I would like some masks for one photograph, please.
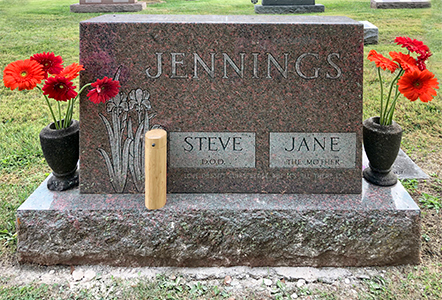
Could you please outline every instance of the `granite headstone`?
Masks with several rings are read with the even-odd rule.
[[[70,11],[76,13],[92,13],[115,12],[133,12],[140,11],[146,8],[146,2],[134,0],[81,0],[77,3],[70,5]]]
[[[113,4],[130,3],[134,3],[138,1],[136,0],[80,0],[79,4]]]
[[[286,14],[297,13],[295,14],[303,13],[324,12],[325,10],[324,5],[315,3],[315,0],[263,0],[261,5],[256,4],[259,1],[255,0],[251,0],[255,5],[254,7],[255,13],[262,14]]]
[[[430,8],[431,6],[431,1],[429,0],[371,0],[370,5],[371,8],[378,9],[405,9],[426,8]]]
[[[108,264],[118,266],[184,267],[257,266],[305,266],[328,267],[416,264],[420,263],[421,227],[420,209],[399,182],[393,187],[376,187],[361,178],[362,63],[363,43],[362,24],[346,18],[322,18],[202,16],[104,16],[81,23],[81,60],[86,69],[81,78],[83,84],[98,77],[111,76],[119,79],[122,86],[120,94],[106,103],[94,105],[85,98],[81,98],[81,192],[77,189],[60,192],[48,191],[46,181],[17,209],[17,256],[20,262],[48,265]],[[146,210],[144,194],[134,194],[143,182],[143,132],[154,127],[163,127],[169,131],[169,188],[173,193],[167,194],[167,205],[157,210]]]
[[[120,94],[105,104],[95,105],[82,96],[80,103],[81,135],[80,140],[80,193],[142,193],[144,188],[143,135],[147,130],[160,127],[166,130],[169,136],[168,163],[168,193],[361,193],[361,148],[363,25],[347,17],[289,16],[210,16],[105,15],[80,23],[80,60],[85,68],[81,78],[82,85],[104,75],[119,79],[121,86]]]

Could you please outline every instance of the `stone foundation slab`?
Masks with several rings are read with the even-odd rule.
[[[144,195],[116,194],[112,195],[82,194],[76,189],[65,192],[53,192],[46,189],[46,180],[22,205],[17,212],[18,254],[20,262],[48,265],[61,264],[104,264],[118,266],[167,266],[198,267],[243,265],[248,266],[359,266],[416,264],[420,263],[420,210],[400,183],[388,188],[374,186],[363,181],[363,194],[326,195],[280,194],[168,194],[166,207],[151,212],[144,207]]]

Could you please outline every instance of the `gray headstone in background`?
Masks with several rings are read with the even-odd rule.
[[[262,5],[254,5],[255,13],[260,14],[298,14],[302,13],[323,12],[325,11],[324,5],[320,4],[315,4],[315,0],[262,0]],[[252,3],[256,4],[258,0],[252,0]]]
[[[262,4],[263,6],[276,5],[280,5],[278,6],[285,5],[313,5],[315,4],[315,0],[262,0]]]
[[[373,44],[377,44],[378,42],[378,38],[379,32],[378,27],[367,21],[360,21],[364,26],[364,44],[366,45]]]
[[[140,11],[146,8],[146,2],[137,2],[137,0],[80,0],[80,3],[70,5],[70,11],[76,13],[89,13],[112,12],[135,12]]]
[[[431,7],[431,1],[429,0],[371,0],[371,8],[380,9],[393,9],[414,8],[427,8]]]
[[[326,11],[324,5],[320,4],[316,4],[312,5],[255,5],[254,10],[255,8],[255,13],[260,14],[298,14],[305,13],[322,12]]]
[[[91,5],[100,4],[117,4],[126,3],[124,4],[131,3],[135,3],[138,1],[136,0],[80,0],[79,3],[82,4],[87,4]]]

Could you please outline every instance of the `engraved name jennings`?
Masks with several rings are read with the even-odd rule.
[[[206,73],[211,78],[221,78],[226,79],[235,74],[238,78],[267,79],[272,79],[275,71],[280,74],[283,78],[287,79],[293,74],[305,79],[315,79],[322,77],[332,80],[339,79],[342,75],[342,70],[340,66],[341,58],[341,54],[332,52],[325,55],[313,52],[304,53],[297,55],[290,53],[283,53],[279,55],[268,53],[240,53],[235,57],[227,53],[210,53],[205,55],[201,55],[195,52],[189,53],[173,52],[169,53],[157,52],[155,58],[154,69],[150,66],[146,68],[145,73],[149,79],[158,79],[165,73],[163,66],[167,60],[170,72],[166,76],[172,79],[199,79],[202,73]],[[192,74],[187,74],[185,70],[189,64],[192,68]]]

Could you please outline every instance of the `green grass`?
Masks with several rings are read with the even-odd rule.
[[[55,284],[51,285],[43,284],[33,284],[22,286],[0,286],[0,299],[21,299],[103,299],[109,300],[114,299],[136,300],[143,299],[173,300],[198,299],[227,299],[230,294],[223,287],[213,286],[207,286],[200,282],[192,283],[186,283],[179,277],[175,280],[170,280],[162,275],[157,278],[148,280],[140,279],[133,279],[130,283],[118,279],[114,279],[106,283],[104,288],[96,288],[88,289],[84,288],[70,289],[68,285],[62,284]],[[3,278],[0,283],[7,284],[10,279]]]
[[[15,248],[15,211],[42,181],[50,171],[46,165],[39,146],[38,132],[50,122],[49,113],[42,97],[35,91],[23,92],[11,91],[0,85],[0,250],[3,256],[13,255]],[[70,0],[0,0],[0,66],[2,70],[11,61],[27,58],[37,52],[52,51],[64,58],[66,65],[79,60],[79,22],[101,14],[74,14],[69,12],[69,5],[78,1]],[[391,51],[401,51],[393,42],[395,36],[408,36],[422,40],[429,46],[433,53],[428,67],[442,81],[442,0],[432,1],[432,9],[409,9],[375,10],[370,8],[369,0],[324,0],[319,2],[325,5],[326,11],[321,15],[344,15],[360,21],[367,20],[379,28],[379,44],[363,48],[366,56],[371,48],[386,55]],[[425,104],[418,101],[411,102],[402,97],[398,104],[394,119],[404,128],[402,148],[425,169],[439,173],[440,151],[442,144],[442,99],[439,94],[432,102]],[[367,281],[367,291],[360,293],[361,299],[407,299],[407,294],[416,295],[421,291],[424,299],[442,299],[440,269],[432,265],[408,269],[406,274],[392,274],[383,282]],[[254,14],[250,0],[166,0],[161,3],[153,4],[138,14]],[[196,293],[208,293],[200,297],[208,297],[217,291],[207,287],[183,287],[171,286],[158,279],[155,284],[163,283],[163,287],[158,290],[148,283],[136,285],[135,294],[127,293],[128,299],[138,299],[154,290],[159,299],[168,299],[168,294],[181,299],[197,297]],[[378,83],[374,65],[365,59],[364,64],[364,118],[378,114]],[[31,285],[24,287],[4,287],[0,289],[0,299],[50,299],[50,295],[59,293],[60,287]],[[429,210],[440,209],[442,184],[434,175],[430,184],[423,193],[422,186],[416,182],[404,182],[405,187],[422,198],[421,205]],[[65,299],[83,299],[89,296],[85,292],[81,295]],[[321,297],[325,299],[335,299],[332,294],[324,293]],[[286,295],[281,284],[277,295]],[[432,168],[429,161],[435,161],[437,167]],[[78,118],[78,106],[75,113]]]
[[[37,286],[13,287],[0,287],[0,299],[20,300],[25,299],[33,300],[42,299],[46,299],[54,292],[46,285],[41,285]]]
[[[379,276],[365,281],[367,287],[366,291],[360,294],[360,299],[371,299],[375,300],[380,299],[384,300],[403,299],[440,299],[442,286],[442,276],[440,272],[440,266],[432,269],[424,266],[420,266],[412,267],[408,266],[403,269],[401,273],[397,272],[390,272],[385,275],[385,279]]]
[[[423,207],[430,209],[433,209],[438,213],[442,206],[442,202],[439,196],[435,196],[430,194],[424,193],[422,193],[422,195],[419,199],[419,201]]]

